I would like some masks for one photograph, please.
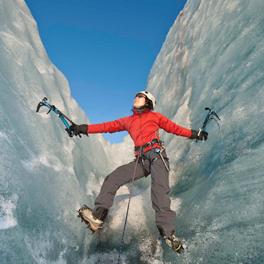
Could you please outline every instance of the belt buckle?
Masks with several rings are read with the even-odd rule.
[[[155,148],[155,152],[158,153],[160,153],[160,149],[159,148]]]

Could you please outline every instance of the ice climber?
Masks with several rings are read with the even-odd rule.
[[[141,91],[135,95],[133,106],[133,114],[116,120],[99,124],[92,124],[72,125],[70,129],[77,136],[80,134],[88,134],[124,131],[128,131],[135,145],[135,159],[127,164],[121,166],[116,169],[107,176],[102,184],[100,192],[95,200],[94,210],[84,205],[79,211],[83,219],[88,225],[91,230],[95,232],[102,227],[109,210],[113,203],[116,192],[123,185],[131,182],[134,173],[134,181],[151,174],[151,194],[152,206],[155,211],[155,217],[156,225],[161,235],[164,239],[167,245],[177,252],[181,252],[183,248],[181,241],[176,237],[175,232],[176,213],[170,208],[169,185],[169,161],[163,143],[160,139],[159,132],[160,128],[170,133],[191,139],[202,140],[207,140],[208,132],[188,129],[178,125],[160,113],[153,111],[156,103],[155,97],[149,91]]]

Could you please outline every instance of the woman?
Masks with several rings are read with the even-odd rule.
[[[169,185],[169,161],[163,144],[159,136],[159,128],[163,129],[167,132],[192,139],[201,140],[207,140],[208,133],[204,131],[191,130],[178,125],[159,113],[153,111],[156,103],[155,97],[149,91],[141,91],[135,95],[132,115],[109,122],[98,124],[94,124],[72,125],[70,129],[73,131],[74,135],[100,133],[124,131],[128,131],[134,142],[135,146],[135,160],[127,164],[120,166],[106,177],[102,186],[100,192],[95,201],[95,206],[93,210],[84,205],[79,211],[79,215],[88,225],[90,229],[94,232],[101,228],[106,217],[109,209],[112,205],[117,190],[123,185],[151,174],[151,194],[152,206],[155,211],[155,218],[157,227],[161,235],[169,246],[177,252],[181,252],[183,248],[181,241],[176,238],[175,233],[175,222],[176,214],[170,207],[170,199],[168,194],[170,190]]]

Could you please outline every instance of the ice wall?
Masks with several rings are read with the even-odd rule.
[[[182,201],[177,220],[177,234],[188,239],[189,249],[184,256],[176,258],[177,263],[264,263],[264,224],[263,220],[264,206],[264,193],[263,189],[264,169],[263,161],[264,153],[264,135],[263,131],[264,97],[263,85],[264,81],[264,18],[263,14],[264,4],[263,0],[204,1],[190,0],[172,27],[150,73],[148,87],[158,98],[158,111],[162,112],[175,121],[193,128],[200,127],[206,114],[204,107],[214,107],[221,117],[221,132],[213,122],[208,126],[209,140],[205,143],[188,142],[168,134],[163,134],[174,171],[171,173],[172,197],[179,197]],[[168,251],[164,251],[163,261],[172,261],[174,255]]]
[[[91,138],[69,138],[65,132],[62,124],[54,114],[46,115],[47,109],[42,109],[40,114],[36,114],[36,107],[39,101],[45,96],[63,112],[68,115],[77,123],[83,123],[88,122],[83,112],[71,96],[68,82],[60,71],[51,63],[41,42],[36,24],[24,2],[20,0],[0,0],[0,7],[0,156],[0,263],[67,263],[77,263],[86,253],[90,238],[85,236],[86,231],[76,216],[76,211],[82,203],[91,203],[98,190],[103,177],[110,171],[111,165],[103,146],[105,142],[101,136],[95,136]]]

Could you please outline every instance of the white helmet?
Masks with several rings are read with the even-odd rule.
[[[136,96],[139,94],[142,94],[146,96],[150,103],[149,107],[153,110],[156,104],[156,100],[155,98],[150,92],[146,91],[141,91],[137,93]]]

